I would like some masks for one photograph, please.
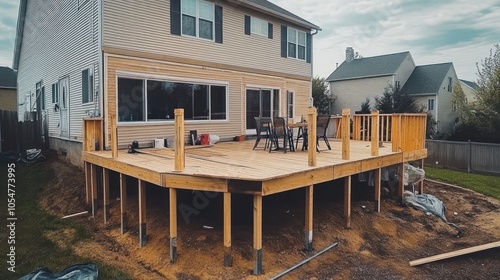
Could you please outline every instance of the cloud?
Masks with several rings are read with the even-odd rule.
[[[272,0],[270,1],[320,26],[323,30],[314,36],[314,74],[326,78],[335,68],[335,64],[344,62],[346,46],[351,46],[362,55],[366,57],[405,51],[410,51],[418,65],[446,62],[453,62],[460,78],[475,80],[477,71],[475,63],[486,57],[494,44],[500,43],[500,0],[487,0],[474,2],[469,0],[442,1],[428,0],[357,1],[323,0],[298,1]]]
[[[17,22],[17,17],[19,1],[6,1],[2,0],[0,3],[0,65],[5,66],[11,66],[12,62],[15,39],[15,35]]]

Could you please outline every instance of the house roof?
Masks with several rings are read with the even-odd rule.
[[[240,4],[254,10],[256,10],[282,19],[295,24],[301,27],[320,31],[322,29],[320,27],[288,11],[266,0],[227,0],[230,2]],[[27,4],[27,0],[20,0],[15,46],[14,52],[14,56],[12,68],[17,70],[19,66],[20,53],[21,49],[24,29],[26,12]]]
[[[335,81],[347,80],[364,78],[386,76],[395,74],[397,70],[409,54],[407,50],[406,52],[397,53],[378,56],[356,59],[349,62],[345,61],[336,69],[333,72],[326,80],[330,82]]]
[[[266,0],[234,0],[248,6],[251,8],[259,10],[259,11],[273,15],[288,21],[290,21],[300,26],[305,28],[317,30],[321,30],[321,28],[314,24],[286,10],[278,6],[273,3]]]
[[[469,87],[474,90],[478,90],[479,88],[479,86],[474,82],[469,81],[461,79],[458,80],[460,81]]]
[[[407,81],[404,85],[401,91],[404,94],[417,94],[434,93],[438,93],[439,90],[443,82],[446,77],[449,70],[454,65],[450,62],[446,63],[418,66],[416,67]]]
[[[8,67],[4,67],[0,66],[0,88],[4,88],[15,89],[17,88],[17,76],[16,72],[12,69]]]

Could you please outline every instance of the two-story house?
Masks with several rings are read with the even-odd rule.
[[[321,28],[265,0],[185,0],[129,1],[120,0],[38,1],[21,0],[13,68],[18,70],[19,99],[21,119],[25,110],[35,110],[39,115],[48,119],[48,134],[51,148],[66,152],[73,163],[80,164],[82,133],[82,117],[115,116],[118,122],[119,145],[123,147],[137,139],[141,145],[149,145],[154,138],[174,136],[174,108],[184,108],[186,129],[220,136],[222,140],[238,135],[255,133],[254,116],[299,116],[305,114],[310,101],[312,68],[311,57],[313,35]],[[110,123],[104,123],[105,146],[110,146]]]
[[[360,110],[361,104],[368,98],[373,105],[375,97],[382,96],[384,91],[389,85],[400,88],[402,93],[413,96],[417,102],[434,116],[437,122],[437,132],[448,133],[453,131],[456,117],[453,110],[452,96],[453,86],[458,80],[454,67],[452,63],[446,63],[417,66],[409,52],[404,52],[364,58],[355,58],[354,51],[350,46],[346,51],[346,60],[326,78],[330,86],[330,92],[337,97],[333,109],[333,113],[340,113],[342,108],[349,108],[353,112]]]

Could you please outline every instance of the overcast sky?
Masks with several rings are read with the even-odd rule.
[[[377,1],[363,0],[359,1],[321,0],[272,0],[272,2],[310,21],[324,29],[314,37],[314,74],[325,78],[335,69],[336,63],[341,64],[344,60],[346,47],[350,46],[363,57],[367,57],[406,51],[410,51],[417,65],[421,65],[448,62],[453,62],[459,78],[473,81],[477,80],[476,63],[487,57],[494,44],[500,44],[500,0],[483,0],[479,1],[463,0],[446,1],[428,0],[397,0]],[[12,61],[19,0],[0,0],[0,65],[11,66]]]

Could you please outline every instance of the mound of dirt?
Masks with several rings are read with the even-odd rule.
[[[426,182],[425,191],[441,199],[447,207],[447,219],[458,226],[458,230],[434,216],[400,205],[389,197],[382,199],[382,213],[373,212],[374,202],[366,200],[353,200],[351,229],[344,229],[343,201],[336,201],[339,190],[331,186],[315,186],[314,233],[314,248],[319,250],[337,241],[340,245],[289,274],[284,279],[500,279],[500,255],[496,249],[415,267],[409,267],[409,261],[416,259],[500,240],[500,202],[466,189]],[[110,190],[111,202],[111,220],[104,226],[102,208],[99,208],[96,217],[80,216],[73,218],[87,227],[92,234],[92,239],[78,244],[73,250],[78,254],[99,260],[124,270],[137,279],[267,279],[311,255],[303,251],[304,199],[303,189],[264,198],[263,249],[265,275],[257,277],[251,275],[253,264],[252,231],[252,201],[250,196],[233,195],[233,268],[223,268],[222,196],[210,197],[208,206],[198,213],[187,218],[179,214],[178,248],[179,252],[178,263],[169,264],[168,189],[147,185],[147,224],[148,242],[145,247],[139,249],[138,236],[138,206],[136,185],[129,181],[128,187],[129,231],[120,235],[120,217],[119,192],[116,175],[112,173]],[[81,170],[56,160],[48,162],[56,172],[56,177],[46,188],[40,199],[41,205],[51,213],[62,216],[87,210],[85,203],[85,178]],[[179,204],[192,204],[193,193],[187,191],[179,193]],[[54,237],[57,233],[47,232],[57,245],[64,247],[64,239]],[[214,229],[205,229],[203,225],[208,225]],[[64,236],[72,234],[63,230]]]

